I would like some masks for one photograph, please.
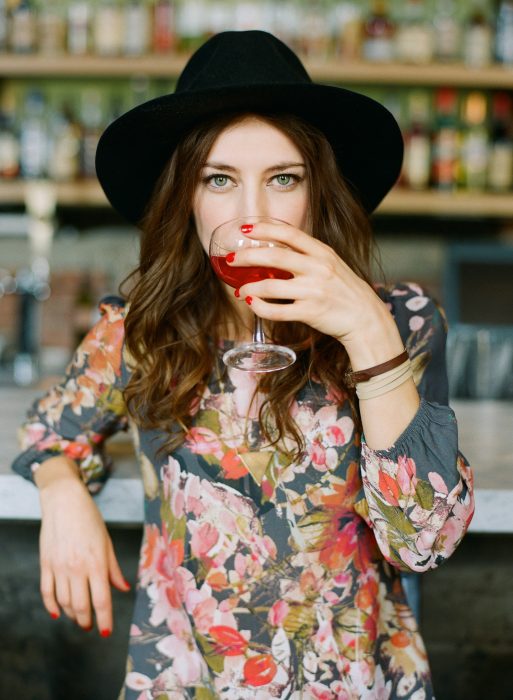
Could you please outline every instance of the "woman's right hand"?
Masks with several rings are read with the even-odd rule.
[[[42,518],[40,537],[41,593],[45,607],[53,618],[59,617],[61,607],[66,615],[88,631],[93,627],[93,610],[101,636],[109,636],[113,627],[112,604],[110,583],[125,593],[130,587],[124,578],[116,558],[111,539],[99,510],[79,476],[77,464],[65,457],[56,457],[46,461],[35,471],[35,479],[40,491],[41,511]]]

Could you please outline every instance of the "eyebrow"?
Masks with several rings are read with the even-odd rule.
[[[301,167],[306,168],[305,164],[300,162],[282,162],[268,168],[263,172],[268,173],[283,170],[293,167]],[[215,169],[223,171],[234,172],[238,172],[238,169],[230,165],[217,162],[208,162],[202,167]]]

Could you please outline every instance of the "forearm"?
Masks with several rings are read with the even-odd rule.
[[[412,378],[405,382],[389,392],[373,398],[361,399],[359,403],[363,431],[367,445],[374,450],[390,448],[415,416],[420,404],[420,398]],[[362,329],[352,337],[344,339],[344,345],[348,353],[351,367],[355,371],[378,365],[400,354],[404,349],[404,345],[394,320],[384,305],[362,326]]]
[[[41,463],[34,473],[34,480],[40,491],[54,484],[66,480],[70,480],[76,482],[82,482],[79,467],[75,461],[65,456],[57,456],[48,459]]]

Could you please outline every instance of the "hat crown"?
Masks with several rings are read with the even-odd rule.
[[[176,93],[190,92],[239,86],[283,84],[307,84],[312,82],[308,74],[297,56],[281,41],[268,32],[257,30],[247,31],[227,31],[215,35],[199,48],[187,63],[181,74],[176,87]]]

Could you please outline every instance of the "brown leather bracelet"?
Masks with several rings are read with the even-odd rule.
[[[373,377],[377,376],[397,367],[406,361],[409,357],[408,353],[405,349],[401,354],[385,362],[363,370],[355,371],[348,369],[344,376],[347,387],[353,387],[358,383],[367,381]]]

